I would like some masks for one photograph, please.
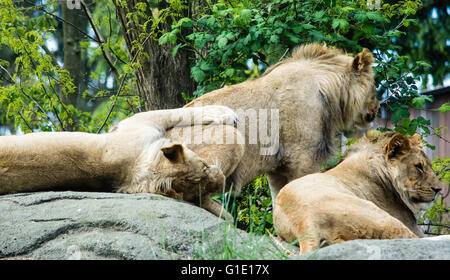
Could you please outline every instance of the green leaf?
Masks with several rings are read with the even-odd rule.
[[[218,46],[219,48],[223,48],[227,45],[228,41],[229,40],[225,37],[223,36],[219,38],[218,41]]]
[[[416,61],[416,63],[417,65],[425,68],[426,69],[433,67],[431,65],[431,64],[428,63],[424,61]]]
[[[193,22],[192,19],[188,18],[185,17],[185,18],[180,19],[177,24],[177,27],[186,27],[188,28],[193,26]]]
[[[269,40],[270,43],[277,43],[279,42],[279,38],[278,36],[274,34],[274,35],[271,36]]]
[[[251,10],[247,9],[243,9],[240,13],[240,22],[242,25],[246,25],[250,24],[251,20],[251,14],[252,16]]]
[[[171,31],[173,32],[169,33],[168,39],[171,44],[175,44],[177,40],[177,36],[176,36],[175,32]]]
[[[438,110],[442,113],[444,114],[448,111],[450,111],[450,103],[447,102],[447,103],[442,104],[440,108],[436,109]]]
[[[301,42],[301,39],[295,35],[289,32],[286,32],[286,35],[291,41],[292,42],[295,44],[297,44]]]
[[[80,48],[85,49],[86,49],[90,46],[90,42],[88,41],[80,41],[79,44],[80,44]]]
[[[234,40],[235,38],[235,34],[233,32],[230,32],[226,33],[225,37],[229,40]]]
[[[213,66],[210,62],[206,61],[203,61],[199,63],[198,66],[201,70],[206,71],[210,71],[215,69],[214,64]]]
[[[225,4],[221,3],[218,3],[214,5],[213,8],[213,12],[217,13],[219,11],[226,9],[226,8]]]
[[[167,43],[169,39],[169,37],[171,33],[166,33],[162,35],[158,40],[159,45],[163,45]]]
[[[405,118],[409,118],[410,114],[410,113],[408,110],[408,106],[404,105],[402,105],[393,113],[392,120],[393,123],[397,123],[398,121],[403,119]]]
[[[366,14],[367,18],[368,18],[376,22],[384,22],[385,20],[381,14],[377,12],[367,12]]]
[[[309,30],[307,29],[313,29],[314,27],[314,25],[308,24],[302,24],[301,26],[305,29]]]
[[[354,17],[355,17],[356,20],[360,22],[364,22],[366,21],[368,17],[367,17],[366,13],[362,12],[357,12]]]
[[[349,24],[347,20],[343,19],[333,19],[332,26],[333,29],[337,29],[338,26],[339,28],[344,30],[345,29],[349,26]]]
[[[325,14],[325,11],[321,10],[322,11],[318,11],[314,13],[314,18],[317,20],[319,20],[323,18]]]
[[[425,105],[425,101],[433,102],[433,97],[429,95],[421,95],[423,96],[413,98],[411,101],[412,106],[416,108],[421,108]]]
[[[179,44],[173,48],[171,54],[173,58],[175,57],[179,49],[187,45],[188,44]]]
[[[191,72],[192,76],[193,77],[195,81],[199,83],[204,81],[206,77],[206,75],[199,67],[195,66],[191,68]]]
[[[235,69],[231,68],[228,68],[220,75],[225,78],[228,77],[232,77],[235,73]]]

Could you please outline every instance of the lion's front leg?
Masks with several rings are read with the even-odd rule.
[[[159,189],[152,189],[146,186],[141,186],[126,185],[119,187],[116,192],[121,193],[131,194],[142,193],[149,193],[156,194],[176,199],[181,200],[183,199],[183,193],[177,192],[174,189],[170,188],[169,189],[164,191]]]
[[[230,222],[233,222],[234,220],[231,214],[227,212],[223,205],[216,201],[211,198],[210,195],[206,195],[201,198],[201,207],[212,213],[218,217]]]
[[[198,107],[186,108],[182,108],[166,110],[159,110],[140,113],[136,114],[131,117],[124,120],[119,123],[116,130],[120,131],[128,128],[137,126],[142,127],[148,126],[158,128],[165,131],[171,128],[181,126],[185,126],[219,124],[227,124],[234,125],[237,121],[237,114],[230,108],[223,106],[218,106],[213,106]]]
[[[276,197],[279,192],[283,186],[284,187],[288,182],[288,181],[287,177],[273,172],[274,173],[269,173],[267,177],[271,193],[272,201],[272,205],[276,201]]]

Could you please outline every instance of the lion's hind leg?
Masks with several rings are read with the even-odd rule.
[[[336,243],[346,241],[358,239],[386,239],[409,238],[417,238],[417,236],[401,222],[371,202],[360,198],[343,195],[325,203],[326,210],[321,210],[314,219],[315,225],[323,234],[319,234],[321,240],[328,240],[332,243]]]
[[[323,199],[322,208],[315,209],[311,209],[306,218],[304,226],[296,232],[296,236],[299,240],[300,254],[304,254],[329,245],[357,239],[387,239],[410,238],[417,238],[417,236],[402,223],[397,219],[378,207],[373,203],[369,201],[355,197],[351,197],[347,195],[335,195],[334,198]]]

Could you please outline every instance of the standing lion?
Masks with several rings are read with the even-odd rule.
[[[282,187],[294,179],[319,171],[320,166],[332,158],[338,145],[336,136],[344,130],[357,126],[364,127],[374,120],[380,105],[376,98],[373,74],[371,65],[374,60],[370,51],[366,49],[352,57],[339,50],[319,44],[309,44],[293,49],[292,58],[284,60],[267,69],[263,75],[255,79],[219,89],[200,97],[186,105],[187,108],[213,104],[227,106],[238,111],[251,113],[255,110],[264,110],[277,113],[270,116],[280,118],[271,123],[278,126],[275,145],[276,149],[272,154],[260,153],[268,144],[261,141],[253,143],[248,131],[256,125],[261,127],[267,120],[258,115],[258,124],[246,122],[248,116],[238,114],[242,129],[238,131],[246,139],[243,151],[230,155],[230,149],[225,149],[223,145],[187,145],[194,151],[210,163],[218,162],[235,194],[239,194],[242,186],[261,174],[267,173],[273,200]]]

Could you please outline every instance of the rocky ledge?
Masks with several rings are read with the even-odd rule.
[[[298,260],[313,259],[412,259],[450,259],[450,241],[443,241],[416,239],[392,240],[356,240],[323,248],[313,253],[301,256],[287,256],[286,247],[289,251],[298,252],[298,247],[293,247],[266,236],[256,236],[237,229],[203,209],[185,202],[153,194],[134,194],[71,192],[41,192],[0,196],[0,259],[185,259],[294,259]]]
[[[230,226],[220,219],[203,209],[182,201],[151,194],[137,194],[133,195],[110,193],[68,192],[42,192],[0,196],[0,258],[16,259],[204,259],[238,258],[251,259],[272,258],[280,250],[266,237],[254,236]]]
[[[295,257],[293,259],[302,260],[310,259],[315,260],[450,260],[450,240],[406,239],[395,239],[391,240],[355,240],[333,245],[320,249],[315,252]]]

